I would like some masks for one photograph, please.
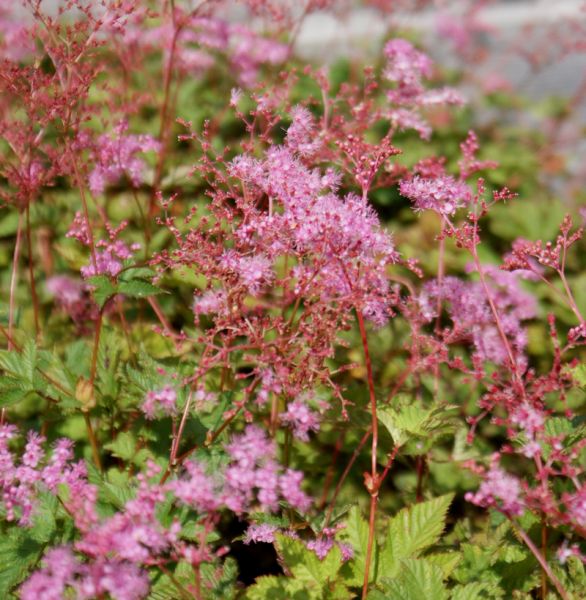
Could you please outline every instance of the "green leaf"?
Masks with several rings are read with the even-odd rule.
[[[150,268],[137,266],[139,267],[131,267],[122,271],[119,275],[118,279],[125,282],[134,280],[138,279],[145,280],[152,279],[156,274],[156,272]]]
[[[125,461],[130,461],[136,453],[136,441],[132,433],[122,431],[124,432],[119,433],[114,441],[104,445],[106,449],[110,450],[113,455]]]
[[[352,576],[348,581],[349,585],[362,585],[366,566],[366,560],[369,531],[369,527],[366,521],[362,516],[359,508],[354,505],[349,512],[346,521],[346,526],[340,533],[340,538],[351,545],[354,550],[354,559],[350,561],[349,566]],[[369,578],[371,582],[377,580],[378,566],[378,558],[379,554],[378,547],[375,540],[373,544]]]
[[[139,298],[151,296],[163,293],[164,291],[148,282],[141,280],[133,280],[127,282],[121,281],[117,287],[117,292],[123,294],[129,297],[134,297]]]
[[[323,587],[327,587],[330,582],[334,583],[342,563],[340,550],[336,544],[324,559],[320,560],[314,552],[306,547],[302,541],[283,535],[277,535],[276,547],[279,554],[294,578],[303,583],[310,589],[318,590]]]
[[[393,577],[397,574],[402,560],[417,556],[424,550],[436,543],[444,530],[447,511],[453,498],[453,494],[448,494],[401,510],[389,523],[386,540],[380,556],[380,577]]]
[[[44,546],[30,537],[27,531],[22,529],[13,529],[9,534],[5,534],[0,537],[0,598],[7,598],[11,590],[12,590],[25,579],[29,572],[37,563],[41,555]]]
[[[573,367],[566,367],[566,369],[570,374],[576,383],[579,387],[586,388],[586,364],[579,364]]]
[[[103,275],[99,275],[86,279],[87,283],[91,285],[93,289],[92,291],[95,302],[97,303],[100,309],[102,309],[109,299],[117,293],[117,289],[109,277]]]
[[[387,580],[383,580],[385,591],[391,600],[447,600],[448,596],[448,592],[443,583],[442,571],[439,567],[423,559],[406,559],[401,562],[399,574],[395,579]]]
[[[247,589],[244,597],[247,600],[307,600],[312,597],[309,591],[305,589],[301,581],[284,577],[270,576],[262,576],[256,578],[255,583]]]
[[[51,540],[55,533],[57,528],[55,516],[59,506],[57,497],[54,494],[46,492],[41,492],[38,496],[38,502],[33,513],[32,521],[32,525],[28,531],[32,539],[43,544],[47,543]]]
[[[486,583],[476,582],[465,585],[461,585],[454,588],[451,595],[451,600],[480,600],[487,597],[481,593],[486,590],[488,586]]]
[[[442,552],[428,555],[425,556],[425,559],[432,564],[439,566],[442,570],[444,578],[448,578],[461,561],[463,556],[456,552]]]

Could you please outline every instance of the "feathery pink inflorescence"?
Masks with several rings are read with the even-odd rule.
[[[128,126],[127,121],[121,121],[115,128],[112,134],[106,134],[99,136],[92,151],[92,158],[95,165],[89,176],[89,187],[93,194],[102,194],[107,186],[117,183],[123,176],[127,176],[134,187],[139,187],[143,182],[146,164],[140,154],[147,152],[158,152],[161,144],[151,136],[142,134],[138,135],[127,134]]]

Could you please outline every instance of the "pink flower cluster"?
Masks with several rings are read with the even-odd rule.
[[[90,263],[80,269],[81,275],[86,279],[90,278],[97,275],[107,275],[114,278],[123,269],[123,261],[130,259],[141,246],[138,244],[127,245],[123,240],[99,240],[96,244],[95,261],[95,265],[92,257],[90,257]]]
[[[464,281],[455,277],[445,277],[440,286],[436,280],[425,284],[419,298],[419,304],[425,319],[429,321],[437,317],[436,310],[438,298],[448,305],[448,312],[454,324],[452,339],[470,339],[474,345],[476,357],[482,361],[490,361],[500,365],[507,361],[506,349],[498,331],[484,288],[480,282]],[[520,287],[519,274],[505,272],[486,264],[483,269],[487,277],[492,299],[499,313],[502,327],[513,348],[521,359],[526,345],[526,334],[521,322],[535,317],[537,308],[535,298]]]
[[[34,573],[21,587],[21,597],[25,600],[40,598],[62,598],[73,592],[76,598],[94,598],[107,594],[118,600],[137,600],[146,596],[150,586],[148,577],[142,566],[148,564],[152,558],[173,550],[182,551],[178,541],[179,525],[175,522],[167,529],[160,525],[156,513],[157,508],[165,499],[165,488],[150,484],[143,475],[138,475],[139,487],[135,497],[127,502],[122,510],[107,518],[101,520],[96,509],[97,496],[95,488],[86,483],[80,490],[71,490],[71,498],[66,504],[82,537],[71,547],[67,546],[51,549],[45,556],[45,566]],[[156,474],[159,469],[151,465],[148,470],[150,475]],[[84,563],[73,551],[87,558]]]
[[[144,171],[146,166],[144,160],[138,155],[151,151],[157,152],[161,146],[155,139],[148,135],[136,135],[126,134],[128,123],[122,120],[115,128],[113,134],[104,134],[98,138],[92,152],[92,157],[95,165],[89,176],[89,187],[93,194],[102,194],[106,186],[116,183],[125,175],[129,178],[134,187],[139,187],[143,181]]]
[[[419,108],[433,105],[452,104],[460,105],[464,102],[462,97],[455,89],[447,88],[426,90],[423,85],[423,80],[432,77],[432,62],[427,55],[417,49],[409,42],[403,39],[392,39],[385,45],[384,52],[387,62],[384,74],[387,79],[395,84],[395,88],[387,92],[387,97],[394,106],[389,112],[389,118],[396,126],[402,129],[412,128],[418,132],[422,138],[428,139],[431,134],[431,128],[418,112]]]
[[[59,485],[64,484],[74,491],[84,486],[86,473],[84,462],[73,462],[72,441],[65,439],[57,440],[50,456],[47,456],[43,448],[45,438],[33,432],[29,432],[23,455],[19,463],[9,447],[10,442],[17,437],[17,427],[3,423],[0,427],[0,499],[7,521],[17,521],[22,525],[30,525],[33,519],[39,492],[44,489],[55,493]]]
[[[44,558],[44,566],[33,574],[20,588],[20,599],[25,600],[61,600],[73,594],[77,600],[89,600],[107,595],[115,600],[138,600],[147,596],[150,587],[148,576],[134,565],[114,559],[98,559],[88,564],[81,563],[68,545],[49,549]]]
[[[400,193],[412,201],[415,211],[432,210],[443,216],[453,216],[457,209],[467,205],[471,199],[470,189],[464,182],[455,180],[452,176],[444,175],[433,179],[424,179],[418,176],[400,181]]]
[[[320,423],[320,414],[310,409],[306,402],[300,399],[297,399],[287,404],[287,410],[279,415],[281,422],[292,428],[294,436],[300,440],[305,441],[309,441],[309,431],[315,432],[319,431]]]
[[[498,464],[499,456],[497,453],[493,458],[490,468],[483,476],[483,480],[477,492],[475,493],[468,492],[465,496],[466,500],[479,506],[486,507],[495,507],[499,510],[511,516],[520,515],[524,513],[524,505],[521,499],[521,484],[517,478],[505,472]]]
[[[350,194],[343,199],[331,191],[337,184],[337,177],[331,171],[323,175],[316,169],[310,170],[302,163],[288,145],[269,149],[263,161],[244,154],[233,160],[229,170],[230,174],[244,183],[251,198],[267,195],[276,209],[267,213],[253,211],[237,230],[236,235],[241,243],[253,247],[256,255],[272,258],[282,254],[289,254],[301,258],[293,273],[297,281],[296,292],[305,297],[317,295],[326,300],[340,299],[353,297],[366,316],[378,324],[383,324],[388,317],[388,280],[386,276],[386,266],[398,260],[390,235],[383,231],[376,215],[365,198]]]
[[[195,461],[185,462],[185,473],[175,481],[169,482],[167,486],[181,502],[201,512],[211,512],[224,506],[238,514],[252,511],[258,504],[262,510],[273,512],[277,510],[280,500],[302,512],[309,508],[312,500],[300,489],[303,478],[302,472],[282,468],[276,460],[276,449],[274,443],[260,427],[249,425],[242,434],[235,435],[226,447],[227,452],[231,459],[227,466],[211,475],[206,474],[204,467]]]
[[[158,391],[151,391],[147,392],[145,399],[141,407],[141,409],[145,414],[148,419],[153,419],[160,413],[169,416],[175,415],[177,412],[177,395],[175,390],[170,386],[166,386]]]
[[[81,267],[80,271],[83,278],[87,279],[99,275],[107,275],[114,278],[123,269],[123,261],[130,259],[140,247],[139,243],[128,244],[117,237],[127,225],[126,220],[115,229],[108,225],[106,225],[109,239],[96,241],[88,265]],[[85,216],[78,211],[65,237],[74,238],[84,245],[91,248],[92,244],[91,235]]]
[[[238,514],[249,509],[256,498],[262,509],[272,512],[276,510],[280,499],[304,513],[309,507],[312,501],[300,488],[304,476],[301,472],[290,469],[283,470],[276,460],[276,449],[274,443],[260,427],[250,425],[243,434],[235,436],[226,449],[232,460],[225,472],[225,484],[223,495],[226,506]]]
[[[99,312],[98,307],[93,301],[90,296],[88,286],[81,281],[70,277],[66,275],[55,275],[46,280],[46,288],[48,292],[55,300],[57,304],[74,322],[82,331],[84,326],[88,321],[94,321],[98,316]]]

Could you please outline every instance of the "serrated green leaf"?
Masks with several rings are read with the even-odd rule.
[[[136,452],[136,441],[133,434],[131,432],[123,431],[117,435],[115,440],[104,445],[107,450],[110,450],[113,455],[125,461],[130,461]]]
[[[446,514],[453,498],[453,493],[443,496],[402,509],[397,515],[390,520],[388,527],[386,540],[380,556],[380,577],[393,577],[397,574],[402,560],[416,556],[435,543],[440,537],[444,529]]]
[[[276,547],[279,554],[294,578],[303,583],[310,589],[318,590],[335,581],[342,562],[339,548],[336,544],[322,561],[315,553],[304,545],[302,541],[283,535],[277,535]]]
[[[545,422],[544,428],[547,436],[558,436],[562,435],[564,436],[570,434],[573,430],[572,424],[569,419],[562,417],[549,417]]]
[[[468,584],[457,586],[453,589],[449,600],[481,600],[488,597],[481,592],[486,590],[488,586],[486,583],[476,582]]]
[[[36,564],[40,558],[44,546],[29,536],[27,531],[22,529],[14,529],[7,535],[3,535],[0,539],[0,598],[7,598],[12,590],[25,579],[29,572]]]
[[[351,508],[345,521],[346,527],[340,533],[340,538],[345,542],[349,543],[354,551],[354,556],[348,565],[352,575],[348,580],[348,585],[362,585],[366,566],[366,560],[369,531],[369,527],[366,521],[362,516],[359,508],[355,506]],[[370,567],[370,581],[376,581],[378,573],[379,550],[375,540],[373,546]]]
[[[256,578],[255,583],[247,589],[244,598],[247,600],[265,600],[269,599],[280,600],[307,600],[312,597],[311,592],[305,589],[302,582],[284,577],[270,576],[262,576]]]
[[[35,507],[32,518],[32,524],[28,531],[31,538],[37,542],[44,544],[49,542],[55,533],[57,528],[55,516],[58,508],[58,499],[54,494],[41,492],[38,496],[38,501]]]
[[[394,600],[447,600],[448,594],[442,580],[442,572],[440,568],[423,559],[404,559],[401,563],[397,578],[387,580],[383,580],[384,587],[388,597]]]
[[[442,570],[444,578],[448,578],[461,561],[463,556],[456,552],[443,552],[441,553],[436,553],[425,556],[425,559],[432,564],[439,566]]]
[[[573,367],[566,367],[567,370],[571,375],[577,385],[583,388],[586,388],[586,364],[579,364]]]

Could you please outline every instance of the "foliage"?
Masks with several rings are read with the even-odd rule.
[[[343,20],[346,3],[309,0],[300,12],[288,2],[245,0],[239,6],[249,20],[234,21],[231,2],[63,2],[55,15],[39,0],[22,0],[26,20],[12,2],[0,2],[0,275],[4,292],[0,306],[0,592],[1,598],[226,599],[351,599],[443,600],[583,598],[586,593],[586,484],[584,239],[573,147],[577,100],[533,104],[493,78],[465,69],[441,71],[413,33],[390,28],[379,58],[305,65],[294,52],[304,20],[323,9]],[[458,15],[439,13],[438,33],[475,66],[483,59],[481,13],[473,7]],[[381,19],[406,5],[365,1]],[[563,38],[566,53],[581,48],[576,22]],[[481,89],[469,103],[461,90]]]

